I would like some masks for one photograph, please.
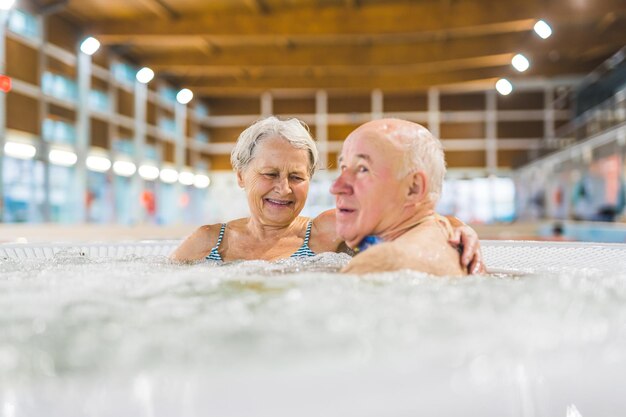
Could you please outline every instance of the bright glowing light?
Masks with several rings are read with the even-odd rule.
[[[57,149],[50,149],[48,156],[49,162],[55,165],[66,166],[73,166],[77,161],[77,156],[74,152],[65,150]]]
[[[511,93],[513,89],[512,85],[508,80],[504,79],[499,79],[496,83],[496,90],[502,95],[507,95]]]
[[[32,145],[26,143],[12,142],[6,142],[4,145],[4,153],[8,156],[19,159],[33,159],[33,158],[37,152],[37,148]]]
[[[540,20],[536,22],[534,26],[534,30],[537,34],[539,36],[543,39],[546,39],[551,36],[552,32],[550,25],[543,20]]]
[[[150,82],[154,77],[154,71],[147,67],[143,67],[138,71],[136,75],[136,79],[141,83],[146,84]]]
[[[0,10],[10,10],[13,6],[15,2],[15,0],[0,0]]]
[[[177,94],[176,98],[178,102],[182,104],[186,104],[190,102],[193,98],[193,94],[191,90],[185,88],[185,89],[180,90]]]
[[[524,55],[520,54],[516,54],[512,59],[511,64],[512,62],[512,65],[517,71],[522,72],[526,71],[529,67],[530,66],[530,62],[528,60]]]
[[[178,181],[182,184],[188,186],[194,184],[195,175],[192,172],[188,171],[181,171],[178,177]]]
[[[97,172],[107,172],[111,167],[112,163],[107,157],[99,155],[89,155],[86,159],[86,165],[89,170]]]
[[[194,178],[194,186],[198,188],[207,188],[210,184],[210,178],[207,176],[203,174],[196,174]]]
[[[138,172],[141,177],[146,180],[152,181],[158,178],[160,173],[159,169],[155,166],[147,164],[142,164],[139,168]]]
[[[120,176],[126,177],[130,177],[136,172],[136,168],[135,164],[129,161],[121,160],[116,160],[113,165],[113,169],[114,173]]]
[[[88,55],[92,55],[98,50],[100,46],[100,42],[96,39],[93,37],[88,37],[82,42],[80,46],[80,50],[84,53]]]
[[[178,179],[179,174],[178,173],[175,169],[169,168],[165,168],[161,169],[159,177],[162,182],[172,184],[170,183],[175,183]]]
[[[21,159],[31,159],[35,156],[36,152],[35,146],[29,144],[14,142],[6,142],[4,146],[4,151],[6,155],[14,158]]]

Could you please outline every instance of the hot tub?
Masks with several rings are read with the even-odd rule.
[[[336,272],[348,259],[346,255],[325,254],[312,258],[273,263],[254,261],[220,265],[211,262],[178,266],[165,258],[179,242],[154,242],[17,245],[0,246],[0,416],[40,416],[392,416],[437,415],[516,416],[620,416],[626,408],[623,389],[626,378],[626,245],[484,241],[483,250],[492,275],[463,278],[436,278],[410,271],[359,276],[341,275]]]

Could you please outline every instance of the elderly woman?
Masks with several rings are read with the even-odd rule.
[[[251,216],[220,224],[206,225],[199,228],[180,245],[172,255],[172,260],[191,261],[205,259],[219,261],[248,260],[258,259],[271,261],[290,257],[311,256],[324,252],[349,252],[349,248],[335,234],[335,209],[325,211],[313,219],[300,216],[308,195],[310,181],[318,165],[318,151],[306,125],[296,119],[280,120],[275,117],[269,117],[256,122],[241,133],[231,155],[231,162],[236,173],[239,186],[245,190]],[[459,223],[452,244],[459,243],[462,239],[465,246],[462,261],[473,272],[479,271],[481,258],[476,235],[471,228]]]

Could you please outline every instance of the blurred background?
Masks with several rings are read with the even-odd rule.
[[[336,174],[337,156],[346,135],[359,124],[379,117],[397,117],[421,123],[442,139],[449,168],[439,209],[472,224],[483,238],[582,240],[625,242],[626,79],[626,1],[620,0],[4,0],[0,2],[0,242],[80,239],[181,238],[198,225],[245,216],[248,209],[230,166],[229,154],[240,131],[262,116],[296,117],[306,122],[318,143],[323,167],[314,179],[304,215],[313,216],[334,205],[328,189]]]

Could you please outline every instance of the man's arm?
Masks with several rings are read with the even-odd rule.
[[[363,274],[367,273],[391,271],[401,269],[397,264],[398,254],[395,254],[389,243],[384,243],[373,247],[368,248],[367,250],[353,257],[350,261],[341,271],[341,272],[353,274]]]
[[[467,274],[464,268],[460,266],[458,252],[447,243],[447,233],[443,233],[441,227],[434,226],[420,232],[416,235],[403,237],[394,241],[382,243],[371,247],[358,254],[343,268],[341,272],[360,274],[376,272],[394,271],[404,269],[409,269],[437,276],[463,276]]]

